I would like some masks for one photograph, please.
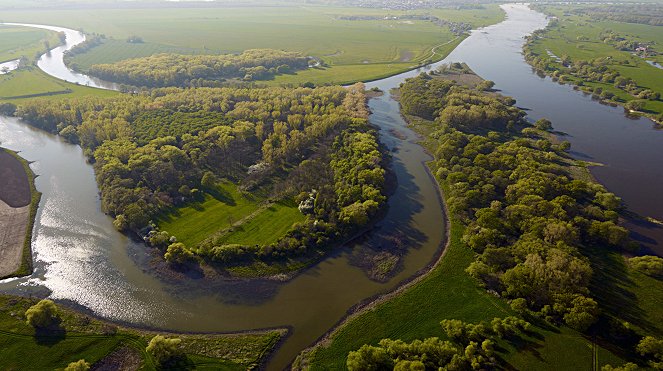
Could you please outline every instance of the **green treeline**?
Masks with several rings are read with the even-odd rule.
[[[467,225],[462,241],[477,253],[477,259],[468,269],[468,273],[480,280],[485,287],[512,301],[517,308],[533,312],[554,322],[562,321],[574,328],[584,330],[595,321],[597,313],[596,302],[588,296],[588,286],[592,271],[586,258],[581,255],[582,246],[595,245],[619,247],[626,243],[628,231],[616,224],[621,200],[598,184],[572,178],[566,160],[568,143],[554,144],[522,119],[523,113],[508,99],[457,86],[452,82],[422,75],[402,85],[403,112],[417,117],[421,109],[434,112],[437,129],[431,136],[437,143],[433,168],[437,176],[450,186],[446,198],[449,210]],[[470,116],[462,111],[476,113]]]
[[[540,317],[553,324],[566,324],[583,332],[597,321],[599,310],[597,302],[590,296],[589,287],[592,270],[588,260],[582,253],[585,246],[602,246],[607,249],[626,246],[628,231],[616,224],[621,200],[598,184],[572,178],[567,153],[568,143],[554,144],[541,131],[524,121],[524,113],[515,107],[512,99],[457,85],[453,81],[436,78],[423,74],[407,81],[400,87],[402,111],[413,120],[425,120],[432,130],[426,139],[433,149],[434,159],[429,165],[446,190],[445,198],[449,212],[466,226],[462,242],[476,253],[476,259],[467,269],[488,291],[509,301],[515,311]],[[424,362],[426,367],[450,367],[455,354],[449,348],[454,344],[440,344],[447,354],[440,363],[426,364],[428,357],[419,357],[414,353],[406,360]],[[482,357],[479,366],[486,366],[490,359],[487,354],[475,351],[469,354]],[[457,360],[469,366],[476,361],[460,352]],[[388,358],[395,362],[398,353],[387,350]],[[544,128],[549,126],[542,122],[538,127]]]
[[[244,81],[264,80],[278,74],[288,73],[308,68],[308,59],[298,53],[267,49],[249,49],[240,54],[216,55],[201,55],[159,54],[141,58],[130,59],[111,64],[99,64],[91,66],[88,72],[92,75],[110,81],[141,87],[148,87],[187,86],[191,87],[210,86],[217,86],[227,79],[240,79]]]
[[[482,322],[477,324],[468,323],[458,320],[443,320],[440,324],[445,335],[450,341],[434,337],[407,343],[401,340],[384,339],[379,342],[378,346],[365,345],[356,351],[350,352],[347,359],[347,366],[350,371],[377,370],[395,370],[399,371],[444,369],[445,370],[475,370],[490,369],[497,366],[496,345],[498,341],[517,341],[520,335],[529,332],[531,327],[530,323],[516,317],[495,318],[488,324]]]
[[[275,243],[267,246],[224,245],[220,239],[209,238],[198,246],[172,246],[170,257],[190,257],[192,253],[223,262],[234,262],[238,257],[255,258],[273,258],[324,247],[364,226],[384,204],[384,174],[382,153],[378,149],[377,134],[367,121],[368,114],[363,84],[347,87],[241,89],[237,88],[157,89],[149,93],[105,98],[90,97],[66,100],[36,100],[24,103],[14,113],[36,126],[59,134],[73,142],[78,142],[93,159],[104,211],[115,217],[115,226],[122,230],[138,231],[149,225],[151,220],[179,206],[202,199],[204,192],[223,200],[223,195],[218,186],[220,179],[227,179],[239,184],[245,193],[259,190],[273,200],[296,199],[300,204],[300,211],[309,217]],[[168,237],[157,232],[149,242],[165,249],[171,242]]]
[[[607,19],[620,22],[635,23],[657,26],[663,26],[663,5],[659,4],[630,4],[626,5],[623,4],[619,5],[607,5],[584,7],[571,10],[572,14],[587,15],[593,19],[599,21],[604,21]]]

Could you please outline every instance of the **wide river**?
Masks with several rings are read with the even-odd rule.
[[[417,136],[407,128],[399,113],[399,107],[387,92],[409,77],[449,61],[464,61],[481,76],[496,82],[496,88],[517,99],[519,106],[528,108],[531,119],[546,117],[552,120],[556,129],[565,132],[578,157],[606,164],[593,170],[596,177],[612,191],[623,197],[630,209],[643,215],[663,219],[663,175],[658,164],[663,155],[663,132],[655,130],[650,120],[625,118],[622,109],[601,105],[580,93],[534,74],[521,55],[523,37],[547,24],[546,17],[522,4],[503,5],[508,18],[502,23],[475,31],[443,61],[428,67],[367,84],[369,88],[377,86],[388,94],[370,100],[371,122],[381,128],[381,139],[393,154],[393,167],[399,186],[390,200],[388,214],[366,238],[345,248],[287,282],[263,280],[234,281],[190,279],[166,283],[150,272],[148,263],[152,258],[144,245],[133,242],[114,230],[110,218],[102,213],[92,167],[86,162],[81,149],[15,119],[0,117],[0,140],[4,146],[21,152],[39,175],[36,186],[43,194],[35,226],[33,240],[35,271],[32,276],[0,282],[0,291],[27,295],[45,295],[85,307],[100,316],[116,321],[177,331],[223,332],[288,326],[292,332],[270,361],[269,369],[282,369],[303,349],[337,323],[352,306],[368,298],[390,291],[425,267],[437,256],[444,241],[444,216],[435,184],[426,171],[424,162],[431,159],[417,143]],[[362,270],[350,264],[353,251],[366,251],[387,244],[393,235],[405,240],[408,247],[397,273],[389,281],[381,283],[370,280]],[[85,85],[109,88],[113,86],[70,71],[62,64],[61,53],[84,39],[77,31],[57,28],[67,33],[67,44],[39,60],[39,66],[49,74]],[[640,223],[632,226],[640,238],[658,252],[663,252],[660,227]]]

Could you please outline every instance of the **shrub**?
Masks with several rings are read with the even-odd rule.
[[[42,328],[47,328],[56,323],[59,318],[57,307],[53,301],[46,299],[39,302],[28,309],[25,314],[26,316],[26,323],[31,326],[37,329]]]

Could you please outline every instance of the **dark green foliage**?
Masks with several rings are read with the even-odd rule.
[[[308,59],[297,53],[268,49],[250,49],[238,55],[199,55],[161,54],[140,58],[130,59],[111,64],[100,64],[91,66],[89,73],[103,79],[135,86],[155,87],[176,86],[212,86],[226,79],[234,78],[246,81],[267,79],[275,75],[308,68]]]
[[[446,193],[449,210],[468,224],[462,240],[478,254],[478,259],[466,270],[489,289],[509,299],[518,299],[516,306],[523,312],[531,310],[552,321],[563,321],[583,331],[596,320],[598,313],[596,302],[587,297],[592,270],[587,260],[580,252],[581,246],[595,244],[621,246],[627,241],[627,230],[616,225],[620,200],[597,184],[572,179],[563,163],[566,156],[563,146],[553,144],[526,128],[528,139],[509,129],[508,121],[522,126],[527,125],[520,114],[497,98],[458,86],[449,87],[449,82],[422,76],[407,81],[402,88],[405,112],[426,115],[437,111],[436,130],[430,136],[437,143],[434,165],[435,173],[449,183],[450,190]],[[446,115],[449,106],[471,108],[475,105],[490,107],[496,117],[489,119],[487,114],[476,119],[457,120]],[[407,107],[417,107],[414,112]]]

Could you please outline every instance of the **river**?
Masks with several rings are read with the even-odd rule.
[[[417,143],[417,136],[407,128],[389,91],[407,78],[450,61],[464,61],[482,77],[496,81],[496,88],[518,100],[518,105],[529,109],[530,118],[549,117],[557,130],[567,132],[576,156],[606,164],[593,169],[594,175],[611,190],[623,197],[633,211],[663,220],[663,174],[651,170],[663,155],[663,133],[654,130],[650,120],[625,118],[622,109],[601,105],[568,87],[537,76],[524,61],[521,52],[524,36],[546,25],[546,17],[522,5],[503,5],[508,17],[504,22],[472,32],[445,60],[434,65],[367,84],[369,88],[378,87],[387,93],[370,101],[371,122],[381,128],[380,139],[391,150],[398,188],[390,200],[388,214],[363,241],[340,249],[331,256],[287,282],[263,280],[235,281],[205,281],[190,279],[183,282],[163,282],[147,268],[151,256],[144,245],[133,242],[114,230],[110,218],[102,213],[92,167],[86,162],[81,149],[12,118],[0,118],[0,141],[8,148],[21,151],[22,156],[35,162],[32,166],[38,175],[36,186],[43,194],[33,233],[35,271],[32,276],[0,282],[0,290],[25,295],[44,295],[83,306],[100,316],[116,321],[179,331],[222,332],[288,326],[291,334],[270,360],[269,369],[282,369],[303,349],[337,323],[352,306],[363,300],[391,290],[429,264],[437,255],[444,240],[443,212],[435,186],[423,163],[431,159]],[[380,283],[370,280],[362,270],[350,264],[351,252],[384,244],[394,234],[406,239],[407,251],[397,274],[388,281]],[[658,248],[657,228],[634,226],[651,248]],[[51,51],[50,59],[40,58],[40,67],[59,76],[53,64],[60,64]],[[83,79],[79,83],[108,88],[113,86],[74,73]],[[68,37],[78,31],[67,30],[67,46],[74,44]]]

